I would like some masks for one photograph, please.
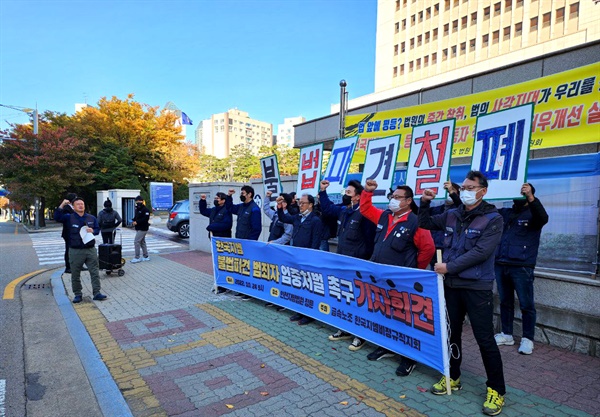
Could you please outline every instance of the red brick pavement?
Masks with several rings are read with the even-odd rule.
[[[510,387],[595,415],[599,415],[600,392],[600,358],[576,353],[548,345],[536,343],[534,353],[530,355],[522,355],[518,353],[518,342],[513,346],[500,346],[504,367],[506,384]],[[462,370],[481,376],[485,376],[484,370],[479,350],[469,326],[465,326],[463,332],[463,355]],[[213,274],[212,254],[199,251],[187,251],[160,256],[208,274]]]

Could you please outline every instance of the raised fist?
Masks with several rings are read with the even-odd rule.
[[[327,180],[322,180],[320,183],[320,191],[325,191],[330,184],[331,183]]]
[[[201,200],[206,200],[206,194],[201,194],[201,197],[200,195]]]
[[[433,190],[429,189],[425,189],[422,194],[421,199],[424,201],[430,201],[434,199],[436,195],[436,194]]]
[[[365,191],[370,192],[372,192],[376,190],[378,185],[376,181],[372,179],[368,179],[370,180],[367,180],[364,187]]]
[[[235,194],[235,190],[232,188],[231,187],[228,191],[228,195],[231,196],[234,194]]]

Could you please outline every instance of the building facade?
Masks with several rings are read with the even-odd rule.
[[[233,148],[239,145],[243,146],[251,153],[257,155],[259,150],[263,146],[273,146],[273,131],[272,124],[250,118],[248,112],[237,109],[229,109],[227,112],[214,114],[208,119],[203,120],[199,125],[196,131],[197,144],[203,153],[212,155],[218,158],[225,158],[229,156]]]
[[[350,109],[477,74],[594,41],[600,39],[600,3],[592,0],[378,0],[374,93],[349,101]],[[331,112],[339,112],[339,105],[334,105]]]
[[[294,125],[303,123],[307,120],[303,117],[298,115],[298,117],[284,118],[284,123],[278,125],[278,129],[277,140],[276,145],[280,146],[292,148],[294,147]]]

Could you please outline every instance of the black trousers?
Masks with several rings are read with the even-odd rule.
[[[63,237],[63,239],[65,243],[65,255],[64,253],[65,267],[66,269],[70,270],[69,253],[69,247],[67,239],[64,239]]]
[[[500,395],[504,395],[506,390],[505,385],[501,355],[494,338],[493,319],[493,294],[491,290],[473,290],[444,287],[446,304],[450,323],[450,341],[451,345],[450,370],[450,377],[454,380],[458,379],[461,374],[460,368],[463,354],[462,347],[462,334],[463,324],[466,314],[468,314],[474,335],[479,347],[487,377],[486,385],[497,391]]]
[[[102,240],[103,240],[103,244],[110,244],[114,243],[115,230],[110,232],[101,232]]]

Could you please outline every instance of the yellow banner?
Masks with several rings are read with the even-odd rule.
[[[456,122],[452,157],[463,157],[472,155],[477,116],[483,115],[529,103],[535,103],[530,150],[580,144],[600,142],[600,91],[598,87],[600,76],[600,62],[575,69],[530,81],[480,93],[416,106],[360,115],[350,115],[346,116],[345,137],[359,135],[353,162],[364,162],[368,140],[401,134],[401,147],[397,161],[402,162],[408,161],[413,126],[454,118]]]

